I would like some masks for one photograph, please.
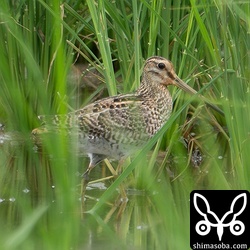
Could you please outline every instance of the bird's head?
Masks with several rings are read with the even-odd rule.
[[[196,94],[197,92],[178,77],[174,70],[174,68],[172,62],[162,57],[157,56],[153,56],[153,57],[148,58],[145,63],[144,70],[144,77],[150,78],[149,79],[149,81],[166,86],[171,85],[177,86],[185,91],[190,93],[192,94]]]

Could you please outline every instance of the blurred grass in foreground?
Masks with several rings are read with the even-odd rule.
[[[0,216],[1,224],[0,243],[3,249],[51,249],[114,248],[118,246],[122,249],[189,249],[189,192],[194,189],[250,189],[250,170],[248,166],[250,159],[249,127],[250,101],[249,93],[250,63],[249,55],[250,31],[250,7],[248,1],[183,1],[115,1],[101,0],[97,2],[67,1],[62,4],[58,1],[38,1],[0,2],[0,122],[5,124],[5,132],[12,140],[2,143],[0,154]],[[193,98],[171,87],[175,102],[174,112],[169,121],[137,156],[126,162],[128,168],[113,182],[106,182],[107,190],[95,188],[86,193],[94,199],[87,198],[85,210],[89,213],[82,213],[79,190],[80,178],[76,173],[83,172],[87,165],[84,160],[72,153],[61,135],[50,138],[42,148],[42,153],[36,153],[29,132],[38,125],[37,114],[65,113],[75,108],[79,108],[101,95],[104,88],[111,94],[129,92],[137,88],[144,59],[152,55],[160,55],[170,59],[174,64],[178,75],[197,90],[204,89],[201,93],[224,110],[225,117],[209,109],[197,98]],[[74,61],[77,65],[87,62],[89,71],[95,69],[94,74],[100,82],[92,92],[86,87],[68,81]],[[119,200],[116,188],[123,183],[127,184],[129,203],[118,206]],[[194,150],[201,153],[203,160],[199,168],[191,167]],[[98,166],[93,172],[98,179],[101,175]],[[149,157],[144,155],[157,143]],[[187,143],[188,151],[180,139],[184,137]]]

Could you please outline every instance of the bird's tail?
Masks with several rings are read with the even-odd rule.
[[[73,121],[74,116],[73,116],[69,113],[70,114],[62,115],[39,115],[38,118],[41,122],[41,127],[40,127],[33,129],[32,134],[33,135],[35,136],[40,134],[49,133],[49,132],[52,133],[65,131],[69,131],[73,129],[75,125],[75,121]]]

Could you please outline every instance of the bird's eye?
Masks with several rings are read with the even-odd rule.
[[[165,64],[163,63],[159,63],[158,66],[159,69],[164,69],[165,68]]]

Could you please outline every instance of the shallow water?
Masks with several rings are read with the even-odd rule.
[[[145,157],[146,165],[139,166],[118,188],[113,190],[112,193],[98,209],[93,209],[103,198],[108,190],[112,188],[113,179],[89,183],[83,200],[81,196],[81,175],[84,171],[88,163],[88,159],[81,156],[74,156],[66,150],[53,148],[53,155],[45,150],[38,150],[30,139],[23,140],[19,133],[3,135],[2,132],[1,155],[0,212],[1,227],[0,232],[0,243],[7,249],[33,249],[37,244],[43,249],[188,249],[189,243],[189,224],[188,220],[189,204],[189,191],[192,187],[188,180],[190,176],[183,175],[174,180],[178,176],[167,165],[161,168],[159,163],[164,161],[164,153],[160,154],[154,167],[148,175],[145,171],[148,162]],[[103,162],[91,172],[91,180],[96,180],[102,177],[110,175]],[[127,197],[121,197],[121,187],[125,190]],[[204,176],[205,172],[196,171],[196,175]],[[186,163],[185,157],[177,161]]]

